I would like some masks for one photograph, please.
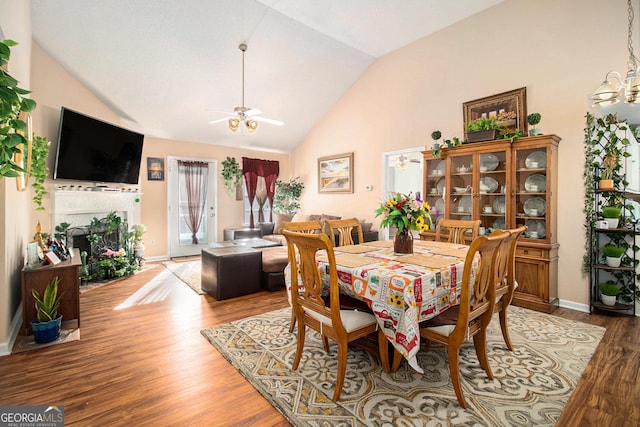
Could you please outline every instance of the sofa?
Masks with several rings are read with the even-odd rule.
[[[320,220],[324,228],[325,220],[341,219],[341,217],[323,214],[319,215],[312,215],[298,214],[294,215],[274,214],[274,222],[263,223],[259,223],[258,227],[261,231],[261,237],[266,240],[277,242],[280,246],[262,249],[262,283],[263,289],[270,291],[276,291],[285,286],[284,277],[284,270],[288,262],[286,240],[284,236],[280,233],[283,222],[290,222]],[[371,230],[373,224],[361,221],[364,242],[373,241],[378,240],[378,232]],[[330,235],[329,230],[324,229],[326,234]],[[353,237],[357,242],[357,233]],[[333,244],[338,245],[337,241]]]

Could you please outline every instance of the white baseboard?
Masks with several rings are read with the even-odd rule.
[[[8,341],[0,344],[0,357],[5,356],[11,354],[11,351],[19,333],[20,328],[22,325],[22,310],[20,305],[17,311],[13,317],[11,324]]]
[[[559,305],[560,307],[572,309],[578,311],[589,313],[590,309],[589,305],[561,299],[560,301],[559,299]]]
[[[145,256],[145,261],[153,262],[160,261],[166,261],[170,259],[171,258],[167,255],[160,255],[162,256],[146,257]]]

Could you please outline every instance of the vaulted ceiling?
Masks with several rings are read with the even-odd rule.
[[[377,58],[499,3],[504,0],[139,0],[31,0],[32,30],[35,41],[124,120],[127,127],[154,137],[286,152],[295,148],[349,88]],[[256,133],[240,135],[230,132],[226,123],[208,124],[226,116],[219,111],[231,111],[241,104],[242,55],[238,47],[241,42],[249,45],[245,57],[245,105],[263,111],[262,116],[286,122],[282,128],[261,122]]]

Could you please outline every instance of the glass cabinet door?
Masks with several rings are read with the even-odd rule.
[[[426,173],[426,183],[424,199],[431,207],[431,213],[433,224],[435,225],[437,220],[445,216],[445,207],[444,198],[446,182],[446,160],[439,158],[431,158],[425,161]]]
[[[507,191],[507,155],[505,151],[490,152],[480,153],[478,157],[478,167],[479,177],[477,193],[479,196],[479,217],[481,221],[480,235],[488,234],[497,229],[503,230],[507,228],[508,202]]]
[[[473,160],[473,154],[450,157],[449,171],[450,183],[448,195],[446,197],[450,211],[449,218],[455,219],[472,220],[474,215],[473,196],[473,173],[474,169]]]
[[[543,148],[534,147],[515,151],[515,186],[515,227],[526,225],[528,229],[523,237],[539,240],[548,240],[547,233],[547,225],[549,214],[547,207],[549,200],[547,188],[547,150]]]

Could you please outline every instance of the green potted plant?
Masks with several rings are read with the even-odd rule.
[[[614,190],[614,173],[617,163],[618,157],[616,153],[612,152],[608,152],[605,156],[602,163],[603,168],[600,176],[598,189],[602,190]]]
[[[619,287],[612,281],[611,280],[599,284],[599,287],[601,295],[601,299],[602,303],[608,306],[614,306],[616,302],[617,296],[620,291]]]
[[[466,124],[465,128],[466,134],[466,140],[470,142],[476,142],[492,140],[496,139],[497,133],[502,127],[497,117],[482,117],[473,120]]]
[[[60,334],[62,315],[57,313],[64,292],[58,295],[58,287],[60,279],[57,275],[47,285],[41,298],[37,290],[32,289],[32,295],[35,301],[35,306],[37,314],[36,319],[31,320],[31,327],[36,343],[44,343],[52,341],[58,338]]]
[[[621,215],[621,208],[617,206],[605,206],[601,208],[601,212],[602,216],[607,223],[607,228],[614,229],[618,227],[620,215]]]
[[[276,188],[274,197],[274,201],[272,209],[273,213],[280,213],[288,215],[295,215],[300,208],[300,203],[299,203],[302,192],[304,188],[304,184],[300,181],[300,177],[296,177],[291,179],[287,182],[279,180],[276,181]]]
[[[20,118],[20,113],[29,113],[37,106],[34,100],[23,97],[31,92],[18,86],[19,82],[9,74],[4,66],[8,63],[10,56],[10,48],[18,44],[14,41],[6,39],[0,41],[0,177],[17,177],[24,171],[23,167],[16,162],[14,156],[22,151],[22,147],[27,147],[27,140],[24,135],[27,131],[27,124]]]
[[[438,142],[442,135],[440,131],[438,130],[431,132],[431,137],[434,141],[434,144],[432,145],[432,149],[436,150],[440,148],[440,144]]]
[[[225,187],[230,194],[235,194],[237,186],[241,183],[242,175],[240,167],[235,157],[231,157],[227,156],[225,160],[222,163],[223,168],[222,171],[222,175]]]
[[[131,238],[133,242],[134,259],[140,266],[144,265],[145,260],[144,259],[145,246],[142,240],[143,240],[142,236],[147,231],[146,227],[142,224],[134,224],[131,229],[132,234]]]
[[[528,124],[533,127],[529,130],[529,135],[531,136],[535,136],[541,134],[538,129],[537,130],[535,126],[540,123],[541,119],[541,114],[539,113],[532,113],[527,116],[527,120]]]
[[[603,253],[606,259],[607,266],[612,267],[619,267],[621,263],[621,258],[626,251],[626,247],[619,246],[612,244],[608,244],[603,247]]]

